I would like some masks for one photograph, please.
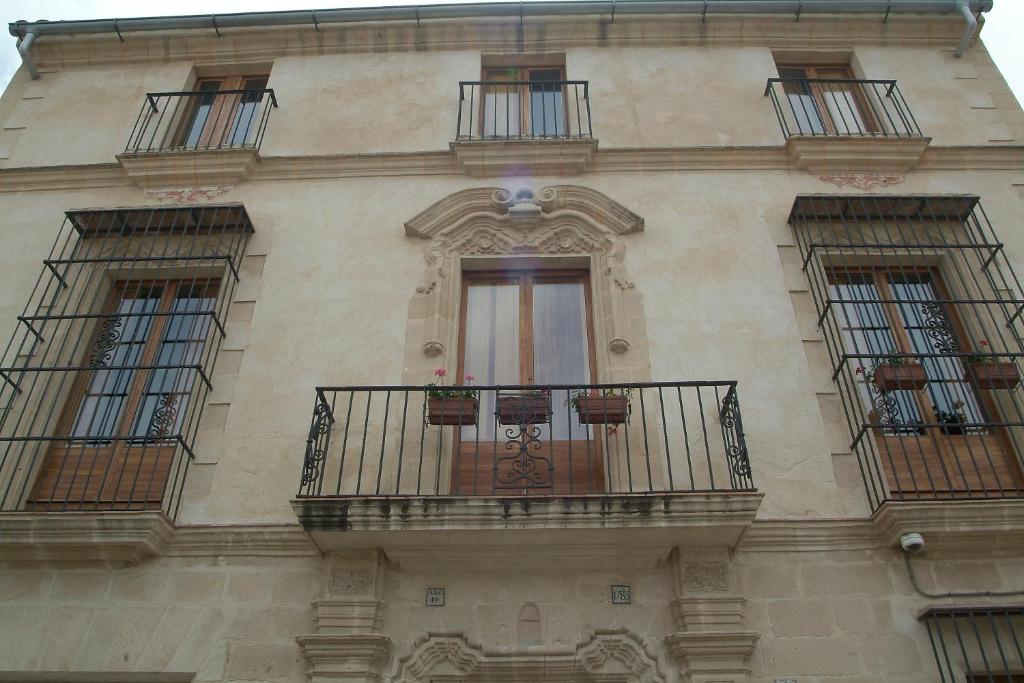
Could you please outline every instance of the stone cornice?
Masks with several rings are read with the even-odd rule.
[[[869,519],[800,519],[784,520],[756,519],[745,534],[737,548],[737,552],[814,552],[873,549],[883,547],[886,543],[878,535]]]
[[[457,176],[462,174],[451,150],[401,153],[307,156],[263,156],[247,182],[258,182],[366,177],[431,176]],[[587,173],[797,170],[795,163],[788,159],[784,146],[645,148],[619,148],[598,150]],[[0,193],[70,189],[128,187],[134,184],[118,163],[80,165],[0,168]],[[1024,145],[1007,146],[976,146],[930,147],[923,155],[915,171],[1011,171],[1019,174],[1024,165]]]
[[[182,526],[177,528],[173,539],[162,554],[170,556],[311,556],[319,553],[304,530],[298,524],[281,525]]]
[[[103,64],[184,61],[195,63],[264,61],[285,56],[435,50],[548,51],[572,47],[745,46],[804,49],[845,49],[860,45],[924,46],[953,49],[962,35],[962,20],[954,15],[932,16],[891,15],[884,23],[879,16],[804,16],[796,23],[791,15],[709,15],[704,22],[699,14],[677,15],[618,15],[612,23],[609,15],[528,18],[522,21],[517,17],[465,20],[426,20],[422,22],[362,22],[349,24],[301,25],[258,28],[127,33],[117,34],[46,36],[33,45],[33,58],[40,69]]]

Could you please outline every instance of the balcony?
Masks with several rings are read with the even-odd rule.
[[[124,151],[117,158],[130,177],[144,187],[222,183],[234,183],[246,177],[256,162],[272,109],[278,106],[273,89],[252,89],[148,93],[133,127]]]
[[[813,172],[854,172],[859,171],[904,172],[916,166],[931,140],[923,136],[907,103],[894,80],[773,78],[768,80],[764,95],[770,97],[786,142],[787,152],[798,167]]]
[[[962,542],[1024,537],[1024,467],[1024,406],[1021,382],[1024,363],[1024,290],[976,196],[800,195],[794,203],[790,219],[817,314],[817,325],[829,355],[831,378],[837,388],[851,436],[849,450],[857,462],[871,509],[883,534],[891,540],[910,530],[928,533],[930,543],[950,535],[970,536]]]
[[[473,176],[506,175],[513,173],[577,173],[590,164],[598,143],[593,136],[588,81],[460,81],[459,86],[456,139],[451,145],[457,160],[466,172]]]
[[[678,542],[681,537],[697,542],[734,543],[755,514],[760,498],[753,484],[735,382],[667,382],[631,384],[443,387],[442,392],[431,386],[318,387],[294,510],[322,550],[364,544],[382,546],[407,543],[425,531],[442,532],[447,542],[500,544],[522,539],[522,530],[544,532],[530,537],[554,542],[613,542],[608,530],[617,530],[623,542]]]

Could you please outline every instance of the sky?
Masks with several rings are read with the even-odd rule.
[[[329,0],[325,2],[314,2],[310,0],[149,0],[142,2],[135,0],[4,0],[0,5],[0,17],[6,30],[6,24],[19,19],[34,20],[42,19],[55,20],[222,13],[295,9],[315,9],[364,6],[423,4],[435,4],[428,0]],[[986,14],[986,25],[982,32],[983,39],[994,59],[1019,101],[1024,103],[1024,42],[1019,34],[1024,30],[1024,0],[995,0],[993,10]],[[7,47],[0,47],[0,89],[5,88],[21,62],[13,39],[5,31],[0,40],[6,39]],[[444,0],[448,2],[467,2],[473,0]]]

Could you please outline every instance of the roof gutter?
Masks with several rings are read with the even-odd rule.
[[[36,36],[115,33],[120,37],[124,32],[211,29],[219,34],[221,29],[296,25],[320,28],[319,24],[392,21],[414,21],[418,24],[423,20],[498,17],[530,17],[596,15],[663,14],[694,14],[704,16],[716,14],[792,14],[798,21],[801,15],[820,14],[875,14],[886,19],[892,14],[961,14],[969,24],[956,54],[959,58],[977,27],[974,14],[992,10],[993,0],[579,0],[546,2],[487,2],[464,4],[409,5],[405,6],[261,12],[68,21],[19,21],[8,24],[10,34],[21,39],[18,50],[33,79],[39,76],[27,52]]]

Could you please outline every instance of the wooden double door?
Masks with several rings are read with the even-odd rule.
[[[588,273],[584,271],[528,270],[507,272],[467,273],[463,279],[458,379],[469,375],[477,385],[585,385],[595,380],[591,302]],[[597,493],[606,490],[600,427],[580,424],[571,404],[569,390],[552,390],[547,396],[551,414],[546,422],[534,424],[504,424],[497,416],[498,402],[517,391],[481,391],[478,424],[460,428],[454,442],[451,493],[461,495],[536,495]]]

